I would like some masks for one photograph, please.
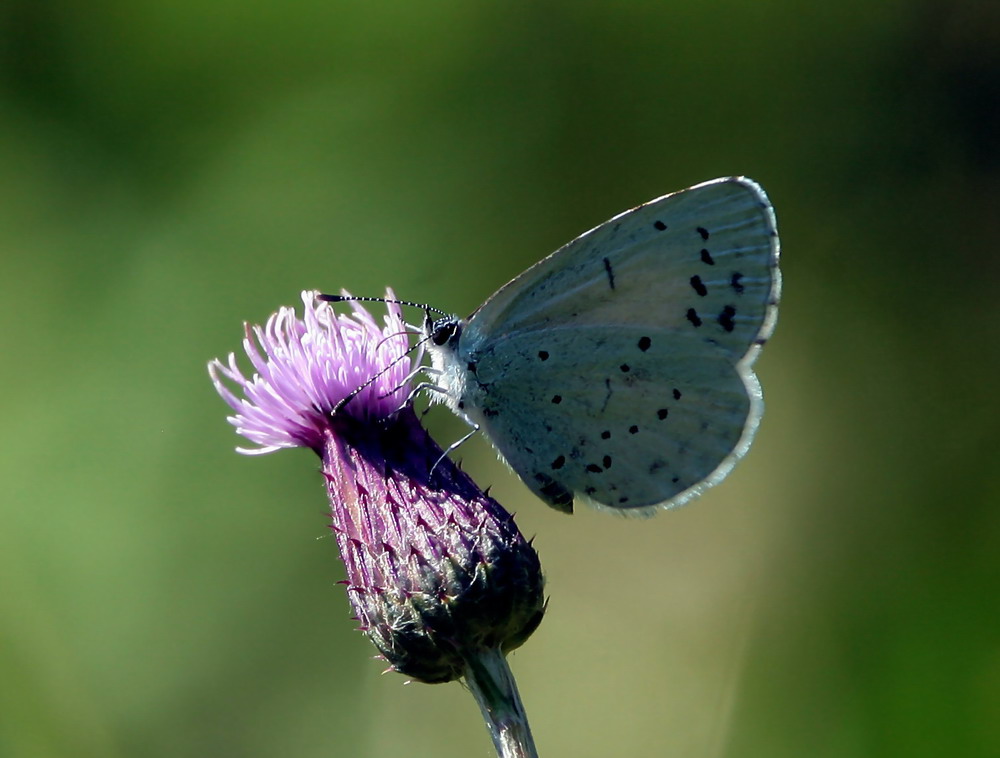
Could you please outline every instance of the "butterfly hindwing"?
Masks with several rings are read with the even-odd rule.
[[[478,409],[485,432],[511,466],[536,493],[556,507],[567,508],[572,494],[608,507],[628,509],[683,502],[698,491],[697,484],[717,473],[720,478],[747,446],[759,413],[759,394],[753,381],[750,394],[743,378],[721,349],[707,353],[700,341],[650,326],[586,326],[517,335],[500,341],[479,357],[476,373],[481,391]]]

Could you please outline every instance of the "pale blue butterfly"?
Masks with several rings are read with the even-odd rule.
[[[751,366],[774,328],[780,291],[779,248],[774,212],[762,188],[747,178],[733,176],[704,183],[658,198],[615,217],[572,241],[506,284],[467,319],[449,317],[427,322],[424,331],[432,363],[433,387],[455,413],[486,434],[503,458],[534,493],[556,509],[571,512],[575,498],[612,509],[668,508],[681,505],[723,479],[749,448],[763,412],[762,392]]]

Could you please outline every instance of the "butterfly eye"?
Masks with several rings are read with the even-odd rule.
[[[433,324],[433,328],[431,332],[431,340],[435,345],[440,346],[445,344],[459,333],[460,329],[460,322],[456,319],[452,317],[440,319]]]

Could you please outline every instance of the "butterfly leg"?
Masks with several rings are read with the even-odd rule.
[[[436,468],[449,454],[477,433],[480,429],[480,425],[472,420],[463,412],[456,410],[456,414],[472,428],[469,432],[446,448],[429,470],[429,475],[433,475]],[[438,393],[439,399],[446,400],[449,395],[448,389],[429,382],[420,382],[407,396],[404,406],[408,405],[421,392],[426,391]],[[439,374],[444,373],[436,369],[425,367],[421,370]]]
[[[429,471],[429,475],[432,476],[436,468],[451,452],[455,450],[461,445],[468,440],[480,430],[480,425],[470,422],[469,423],[473,426],[472,430],[446,448],[433,465]]]
[[[404,407],[410,404],[418,394],[424,391],[435,392],[440,394],[442,398],[447,397],[447,389],[429,382],[421,382],[410,391],[401,407]]]
[[[430,372],[436,374],[442,373],[440,370],[424,366],[419,366],[404,377],[398,386],[386,393],[380,396],[381,400],[395,393],[399,388],[408,384],[414,379],[422,373]],[[404,407],[410,403],[419,391],[426,389],[436,389],[440,391],[441,388],[429,383],[422,383],[409,393],[400,408]]]

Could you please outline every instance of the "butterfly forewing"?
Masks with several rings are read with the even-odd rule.
[[[750,180],[735,178],[711,182],[659,198],[620,215],[582,235],[531,268],[496,293],[471,317],[465,338],[470,343],[520,332],[587,324],[630,324],[640,320],[691,334],[724,348],[736,361],[770,335],[778,292],[777,241],[773,212],[762,190]]]

